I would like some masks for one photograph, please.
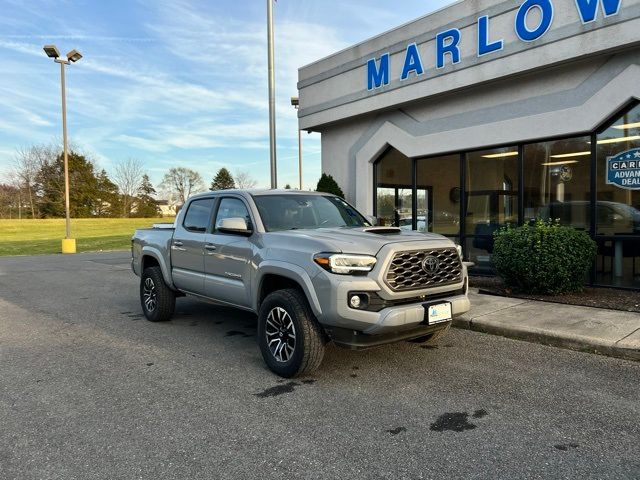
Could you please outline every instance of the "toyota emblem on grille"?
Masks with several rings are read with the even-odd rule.
[[[438,270],[440,266],[440,260],[436,257],[432,255],[428,255],[423,259],[422,264],[422,269],[427,273],[431,275],[435,274]]]

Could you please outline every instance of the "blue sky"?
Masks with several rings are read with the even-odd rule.
[[[0,5],[0,59],[3,67],[0,79],[0,176],[10,169],[17,148],[61,138],[59,67],[44,55],[42,45],[54,42],[62,53],[77,48],[85,57],[67,69],[68,118],[70,139],[109,172],[116,161],[132,157],[142,160],[155,185],[173,165],[197,169],[208,184],[219,167],[248,171],[262,187],[269,185],[269,151],[266,61],[266,2],[259,0],[239,1],[153,0],[1,0]],[[278,177],[280,186],[297,184],[297,119],[289,97],[296,95],[297,68],[448,4],[451,0],[389,2],[385,0],[280,0],[275,4]],[[320,135],[303,133],[304,186],[314,186],[320,174]]]

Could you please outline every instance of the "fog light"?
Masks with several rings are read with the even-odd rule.
[[[356,309],[360,307],[362,303],[361,299],[359,295],[355,295],[351,297],[350,302],[351,307]]]

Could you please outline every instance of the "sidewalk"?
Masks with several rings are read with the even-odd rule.
[[[640,314],[636,313],[536,301],[478,294],[476,289],[470,289],[471,311],[453,320],[455,327],[576,350],[640,361]]]

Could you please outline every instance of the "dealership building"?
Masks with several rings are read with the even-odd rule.
[[[474,272],[492,272],[493,232],[501,226],[522,224],[536,218],[553,219],[591,234],[599,247],[591,278],[592,284],[640,289],[640,0],[463,0],[299,69],[299,128],[321,133],[322,170],[334,177],[350,201],[365,213],[377,216],[381,224],[444,234],[464,246],[465,259],[475,263]]]

